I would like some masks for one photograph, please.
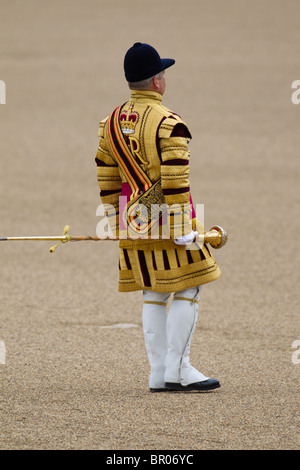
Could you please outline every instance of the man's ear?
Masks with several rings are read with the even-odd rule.
[[[159,76],[155,76],[153,79],[153,84],[156,90],[157,89],[158,89],[160,85],[160,81],[158,77]]]

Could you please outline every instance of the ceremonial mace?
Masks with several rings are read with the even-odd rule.
[[[54,252],[59,244],[62,243],[81,241],[105,241],[109,240],[116,241],[121,239],[117,237],[113,238],[106,237],[88,236],[72,236],[68,234],[69,229],[70,229],[69,225],[65,225],[62,236],[42,236],[8,237],[1,237],[0,241],[60,241],[56,245],[52,246],[49,251],[52,253]],[[198,235],[196,241],[201,243],[210,244],[213,248],[218,249],[224,246],[228,239],[228,235],[225,230],[221,227],[216,225],[207,232],[203,234]]]

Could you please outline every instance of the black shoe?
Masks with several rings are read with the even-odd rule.
[[[167,388],[150,388],[150,392],[153,393],[163,392],[167,392],[170,390]]]
[[[186,385],[188,386],[183,386],[179,383],[165,383],[166,389],[163,390],[176,391],[208,391],[213,390],[220,387],[220,382],[216,379],[208,379],[206,380],[190,384]]]

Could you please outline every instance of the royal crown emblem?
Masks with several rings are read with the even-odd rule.
[[[120,124],[122,132],[122,133],[127,135],[130,134],[134,133],[135,127],[139,119],[139,115],[137,112],[133,112],[131,106],[128,111],[123,111],[120,115]]]

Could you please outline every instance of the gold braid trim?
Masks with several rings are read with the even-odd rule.
[[[144,301],[144,304],[149,304],[160,305],[165,306],[168,304],[164,302],[154,301]]]

